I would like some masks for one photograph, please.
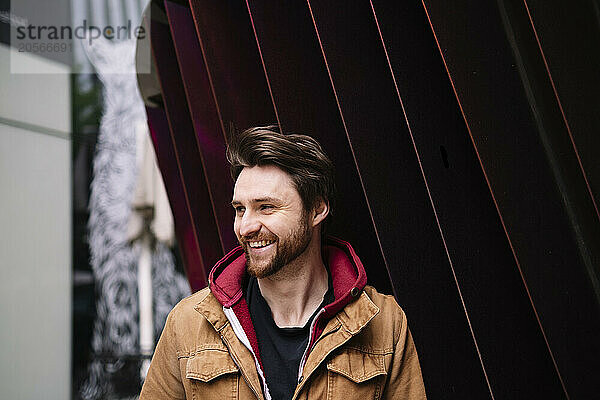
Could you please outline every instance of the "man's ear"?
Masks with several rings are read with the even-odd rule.
[[[320,199],[317,203],[313,211],[312,227],[316,226],[324,220],[328,216],[329,212],[329,203],[322,199]]]

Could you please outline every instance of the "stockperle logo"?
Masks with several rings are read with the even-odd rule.
[[[82,24],[74,27],[65,25],[60,26],[44,25],[35,25],[29,24],[26,26],[21,25],[16,28],[16,40],[25,40],[32,44],[30,41],[60,41],[76,39],[88,41],[89,45],[93,45],[93,41],[102,37],[111,40],[127,40],[136,39],[138,40],[146,38],[146,32],[144,27],[140,25],[134,26],[131,20],[128,20],[126,25],[113,26],[109,25],[101,27],[89,24],[85,18]]]

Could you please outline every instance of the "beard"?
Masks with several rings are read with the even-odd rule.
[[[247,271],[252,276],[259,278],[265,278],[271,276],[282,269],[286,265],[293,261],[304,253],[310,243],[312,236],[312,232],[308,223],[308,213],[302,215],[297,227],[285,237],[281,237],[275,236],[271,238],[264,238],[264,240],[275,240],[276,252],[270,259],[264,260],[256,260],[250,255],[248,242],[254,240],[260,240],[257,238],[245,240],[242,244],[245,254]]]

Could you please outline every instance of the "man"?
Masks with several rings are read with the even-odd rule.
[[[283,135],[271,126],[248,129],[233,139],[227,153],[235,183],[232,204],[235,210],[234,229],[241,246],[233,250],[214,266],[209,277],[209,287],[181,301],[170,313],[155,352],[140,399],[338,399],[425,399],[425,393],[418,358],[405,316],[393,297],[380,294],[366,283],[365,269],[350,245],[343,241],[321,235],[331,209],[334,192],[333,165],[315,140],[305,135]]]

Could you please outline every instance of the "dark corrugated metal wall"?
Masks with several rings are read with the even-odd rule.
[[[177,233],[192,289],[204,287],[209,267],[235,244],[229,203],[232,187],[223,150],[230,130],[277,123],[283,132],[306,132],[319,140],[335,163],[339,193],[330,232],[351,242],[366,266],[370,282],[381,291],[395,295],[409,317],[430,398],[594,398],[599,391],[600,321],[600,217],[597,206],[600,165],[595,159],[598,148],[598,77],[600,33],[596,3],[550,5],[538,1],[482,3],[445,2],[325,1],[154,1],[150,11],[154,75],[139,75],[159,163],[175,215]]]

